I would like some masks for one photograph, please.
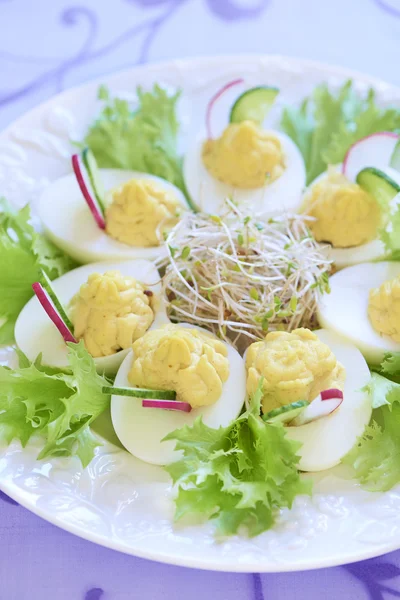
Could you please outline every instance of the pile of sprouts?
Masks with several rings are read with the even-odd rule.
[[[313,238],[307,226],[308,217],[296,215],[288,215],[262,220],[240,209],[231,200],[226,200],[224,213],[220,216],[187,212],[166,238],[168,255],[163,264],[166,268],[163,280],[163,291],[169,316],[173,322],[185,322],[203,326],[243,350],[253,341],[264,337],[269,330],[292,330],[298,327],[316,328],[316,306],[318,294],[329,291],[329,275],[331,264]]]

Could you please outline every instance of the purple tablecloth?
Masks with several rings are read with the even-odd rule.
[[[279,53],[321,60],[362,70],[400,84],[398,61],[400,53],[400,0],[228,0],[45,0],[0,0],[0,127],[4,127],[15,117],[57,91],[102,74],[141,62],[195,55],[247,52]],[[0,600],[163,600],[188,600],[206,598],[228,600],[307,600],[311,598],[329,600],[382,600],[400,596],[400,551],[381,558],[349,566],[304,573],[264,575],[210,573],[162,565],[126,556],[79,539],[41,520],[0,493]]]

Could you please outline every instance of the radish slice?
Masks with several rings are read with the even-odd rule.
[[[393,153],[399,138],[398,134],[391,132],[381,132],[372,134],[363,138],[351,146],[345,156],[342,167],[342,172],[350,181],[355,182],[357,174],[366,167],[371,166],[385,170],[390,164]]]
[[[192,408],[190,404],[186,402],[178,401],[159,400],[147,399],[142,399],[142,407],[147,408],[155,408],[167,410],[175,410],[184,412],[188,413],[191,412]]]
[[[79,187],[86,202],[99,228],[105,230],[106,225],[104,217],[97,205],[94,199],[96,195],[91,193],[91,188],[90,181],[84,176],[85,168],[80,155],[76,154],[72,156],[72,165]]]
[[[220,89],[211,99],[208,104],[206,114],[206,123],[207,135],[208,139],[212,139],[211,124],[211,115],[213,107],[216,101],[229,89],[239,84],[244,82],[243,78],[239,78],[232,81],[227,84]]]
[[[43,269],[41,270],[42,282],[42,286],[59,315],[66,326],[70,331],[73,331],[74,327],[65,310],[62,304],[56,294],[52,286],[51,281]]]
[[[329,389],[322,391],[320,394],[322,402],[323,401],[328,400],[334,398],[341,398],[343,401],[343,393],[342,391],[338,389],[332,388],[333,389]]]
[[[343,393],[337,389],[329,389],[323,391],[294,419],[290,422],[290,426],[298,426],[306,424],[329,415],[339,408],[343,401]]]
[[[77,341],[62,319],[61,317],[52,304],[50,300],[42,286],[38,281],[32,285],[35,294],[41,305],[47,314],[62,336],[65,342],[77,343]]]

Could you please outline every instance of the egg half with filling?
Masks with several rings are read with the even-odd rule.
[[[382,258],[385,254],[385,248],[379,237],[380,230],[386,226],[392,209],[400,191],[400,173],[389,165],[399,136],[388,131],[369,136],[355,143],[349,150],[342,165],[329,166],[327,171],[316,178],[304,195],[301,211],[311,217],[309,227],[317,241],[325,244],[325,252],[338,268]]]
[[[52,182],[44,191],[39,203],[38,212],[46,235],[57,245],[79,262],[86,263],[107,260],[125,260],[135,258],[151,260],[162,256],[166,250],[163,241],[163,233],[173,226],[187,207],[185,197],[179,189],[162,178],[138,172],[113,169],[99,169],[98,172],[105,190],[105,230],[99,227],[84,199],[75,175],[71,173]]]
[[[112,422],[117,436],[128,451],[141,460],[155,464],[164,465],[180,458],[180,452],[175,451],[175,441],[162,441],[169,433],[186,425],[191,426],[199,416],[207,426],[214,428],[227,425],[238,416],[244,403],[246,383],[244,360],[234,348],[201,328],[186,324],[170,325],[150,331],[134,343],[132,352],[126,357],[117,374],[115,386],[144,388],[175,391],[177,400],[189,403],[192,408],[191,413],[143,407],[140,398],[113,395],[111,405]]]
[[[318,319],[321,326],[338,333],[358,347],[368,361],[372,364],[378,364],[383,360],[385,352],[400,352],[400,262],[378,262],[361,264],[346,268],[335,274],[330,279],[331,292],[320,297],[318,305]]]
[[[250,120],[231,123],[224,129],[219,137],[208,139],[205,132],[201,133],[188,149],[184,159],[184,177],[189,194],[201,210],[215,215],[222,211],[225,198],[229,197],[240,205],[254,209],[257,214],[277,214],[285,211],[294,212],[298,207],[305,184],[305,171],[304,162],[300,152],[292,140],[282,132],[267,130]]]
[[[303,425],[292,427],[289,421],[286,427],[287,436],[302,443],[298,452],[300,456],[299,469],[305,471],[318,471],[328,469],[338,464],[354,445],[370,420],[372,410],[371,401],[367,392],[363,389],[370,379],[370,372],[366,362],[361,353],[355,346],[333,332],[327,330],[311,331],[300,327],[292,332],[269,332],[263,341],[253,343],[246,352],[246,367],[247,375],[246,386],[248,395],[254,394],[262,376],[262,411],[265,416],[271,410],[302,400],[312,402],[322,391],[334,388],[343,391],[343,400],[339,407],[330,414]]]
[[[133,342],[149,329],[169,322],[161,296],[160,276],[153,264],[145,260],[139,259],[130,261],[94,263],[80,267],[65,274],[52,282],[52,287],[73,325],[72,333],[77,341],[83,339],[87,350],[93,356],[98,371],[110,375],[114,374],[129,351]],[[59,368],[68,368],[68,349],[61,335],[40,304],[35,295],[23,308],[17,320],[15,328],[15,337],[17,345],[32,362],[41,353],[43,364]]]

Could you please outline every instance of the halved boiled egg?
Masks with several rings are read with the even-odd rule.
[[[74,336],[82,336],[89,353],[94,347],[94,360],[98,370],[109,375],[114,374],[129,351],[132,340],[125,338],[134,332],[143,332],[147,327],[153,328],[169,322],[161,296],[160,276],[154,265],[148,261],[140,259],[128,261],[93,263],[70,271],[52,282],[52,288],[68,314],[74,307],[76,319],[72,319],[75,326]],[[15,337],[17,345],[32,362],[41,353],[43,364],[59,368],[68,368],[67,347],[61,335],[40,304],[37,297],[33,297],[22,310],[17,320],[15,328]],[[115,302],[121,304],[121,309],[118,313],[118,319],[107,313],[111,290],[116,295]],[[102,355],[102,350],[108,345],[116,349],[120,340],[123,348],[107,355]],[[86,296],[81,304],[77,306],[77,294],[86,283]],[[118,294],[112,279],[121,280],[124,288]],[[90,303],[94,294],[98,302],[95,312],[90,313]],[[138,289],[130,293],[129,286],[132,282],[130,278],[137,281]],[[92,335],[85,340],[85,329],[88,324]],[[104,311],[100,306],[104,300]]]
[[[331,166],[311,183],[303,199],[302,211],[310,215],[314,220],[310,222],[309,227],[318,241],[324,244],[324,251],[338,269],[355,264],[375,260],[385,256],[385,246],[378,237],[379,231],[384,225],[390,211],[391,203],[400,191],[400,173],[391,166],[391,158],[398,142],[398,135],[390,132],[384,132],[371,135],[355,143],[349,150],[342,164]]]
[[[146,462],[163,465],[179,459],[181,453],[176,451],[174,441],[162,441],[169,433],[186,425],[191,426],[199,416],[208,427],[216,428],[226,426],[239,415],[244,402],[246,386],[246,379],[244,361],[237,351],[231,346],[218,340],[218,344],[222,344],[226,351],[224,359],[230,371],[222,385],[222,390],[218,398],[211,404],[194,408],[189,412],[143,407],[140,398],[112,395],[111,412],[113,425],[118,438],[130,453]],[[125,359],[118,372],[115,381],[115,387],[132,387],[132,377],[138,368],[133,369],[137,357],[132,350]],[[198,392],[203,386],[201,378],[192,379],[191,367],[201,366],[202,374],[209,373],[210,366],[206,364],[206,356],[201,357],[199,363],[194,363],[188,368],[185,362],[188,358],[182,355],[182,371],[186,369],[184,376],[188,375],[193,382],[193,390]],[[199,327],[186,324],[180,324],[172,327],[171,333],[189,329],[199,331],[213,341],[218,339]],[[211,360],[215,358],[214,351],[207,349],[207,358]],[[166,351],[163,339],[163,346],[156,349],[157,353]],[[163,367],[167,368],[169,358],[167,353]],[[185,392],[191,397],[190,385]],[[181,399],[177,391],[177,401]],[[151,387],[141,385],[138,387]]]
[[[306,180],[304,162],[300,152],[295,144],[285,133],[275,131],[260,130],[266,146],[270,145],[272,153],[274,145],[279,149],[279,163],[273,173],[263,172],[261,182],[256,183],[257,175],[253,178],[258,169],[257,162],[257,140],[254,141],[253,149],[244,145],[238,152],[235,146],[241,146],[240,141],[232,140],[233,135],[221,134],[227,138],[223,142],[227,155],[237,152],[237,156],[233,159],[231,172],[218,175],[219,164],[212,173],[205,163],[205,159],[211,163],[214,159],[212,151],[206,151],[206,145],[210,146],[216,140],[208,140],[205,132],[201,133],[188,148],[184,160],[184,176],[187,189],[194,202],[202,211],[213,214],[219,214],[223,209],[225,199],[229,197],[240,206],[250,207],[258,214],[275,215],[286,211],[295,212],[298,208]],[[242,182],[240,186],[226,182],[226,177]],[[254,180],[251,188],[244,185],[249,173],[248,181]],[[238,123],[228,126],[237,130],[244,124]],[[222,155],[219,162],[229,164]],[[209,159],[205,158],[207,152]]]
[[[113,169],[99,169],[99,174],[105,191],[106,215],[106,229],[102,229],[94,218],[85,201],[75,175],[71,173],[52,182],[44,191],[39,203],[38,213],[47,236],[57,245],[79,262],[84,263],[107,260],[125,260],[136,258],[151,260],[164,255],[165,247],[162,241],[156,239],[157,233],[161,239],[163,233],[156,230],[170,218],[178,218],[180,210],[187,209],[187,203],[183,194],[179,189],[162,178],[138,172]],[[132,206],[127,206],[133,191],[128,189],[123,198],[123,186],[136,181],[141,187]],[[146,196],[146,187],[156,187],[156,193]],[[160,194],[166,197],[160,200]]]
[[[339,362],[345,368],[346,374],[343,390],[343,400],[339,407],[329,415],[300,426],[289,426],[285,429],[288,439],[299,441],[302,445],[298,452],[300,456],[299,469],[305,471],[321,471],[335,466],[350,451],[364,431],[370,420],[372,411],[372,405],[368,392],[364,389],[370,379],[370,372],[367,364],[360,351],[351,343],[335,333],[326,329],[313,332],[318,336],[319,340],[328,346]],[[336,318],[341,319],[339,310]],[[345,272],[341,271],[338,276]]]
[[[400,341],[395,341],[397,321],[399,325],[399,332],[400,336],[400,323],[397,310],[398,296],[396,280],[400,275],[400,262],[379,262],[359,264],[346,268],[335,274],[330,279],[331,292],[320,297],[318,304],[318,320],[320,325],[342,336],[357,347],[371,364],[379,364],[383,359],[386,352],[400,352]],[[376,290],[371,298],[370,305],[370,295],[372,290]],[[390,335],[382,332],[387,331]]]

